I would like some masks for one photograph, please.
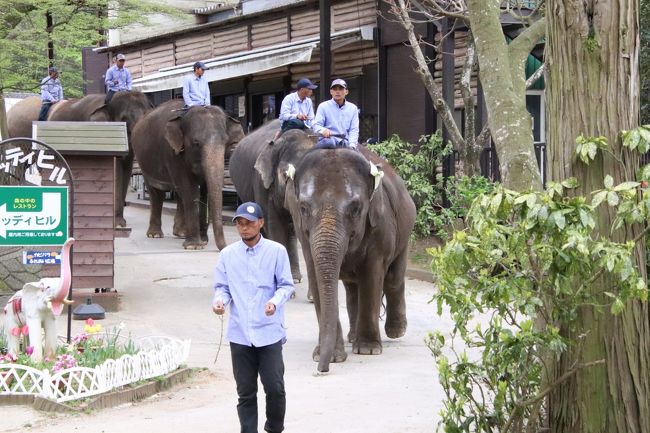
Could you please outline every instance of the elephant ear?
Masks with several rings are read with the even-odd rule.
[[[167,142],[171,147],[174,151],[175,155],[179,155],[184,149],[183,134],[181,128],[181,116],[176,116],[168,121],[165,127],[165,138]]]
[[[383,182],[384,173],[379,165],[378,167],[371,162],[369,162],[370,166],[370,171],[369,175],[370,179],[370,201],[369,205],[368,216],[371,227],[376,227],[384,216],[385,207],[384,188],[384,180]]]
[[[39,293],[38,292],[43,290],[45,288],[43,284],[39,281],[34,281],[36,282],[29,282],[25,284],[24,285],[22,289],[22,295],[23,297],[30,296],[34,296]]]
[[[90,113],[89,119],[92,121],[110,121],[110,115],[108,109],[108,105],[104,104],[103,105],[94,110],[92,113]]]
[[[274,146],[267,144],[256,160],[254,167],[259,174],[262,180],[265,189],[268,190],[272,184],[273,178],[273,156]]]

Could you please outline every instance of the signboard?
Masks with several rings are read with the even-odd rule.
[[[39,265],[48,264],[61,264],[61,251],[23,251],[23,264],[30,265],[41,264]]]
[[[68,237],[68,187],[63,187],[0,186],[0,246],[47,245],[62,245]]]

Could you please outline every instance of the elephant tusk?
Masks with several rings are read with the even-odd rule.
[[[52,302],[53,301],[49,300],[47,302],[47,308],[51,310],[52,308]]]
[[[293,180],[294,178],[295,172],[296,170],[294,165],[292,164],[288,164],[288,167],[285,173],[286,173],[287,178]]]
[[[62,300],[63,304],[68,305],[70,305],[74,303],[74,300],[70,300],[66,298],[65,298]]]
[[[379,170],[377,166],[371,162],[369,162],[370,166],[370,173],[374,178],[374,189],[376,190],[379,186],[380,182],[384,175],[383,171]]]

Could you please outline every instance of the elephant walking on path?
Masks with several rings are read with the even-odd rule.
[[[131,144],[131,134],[136,123],[148,112],[153,109],[153,105],[144,93],[136,91],[117,92],[109,104],[105,104],[105,94],[91,94],[79,99],[67,100],[60,101],[51,108],[48,114],[48,121],[91,121],[126,122],[128,140]],[[32,121],[38,120],[38,113],[40,109],[40,97],[29,97],[15,104],[8,113],[9,137],[32,137]],[[116,165],[115,212],[115,226],[126,226],[123,211],[127,190],[133,167],[133,148],[129,144],[129,152],[126,156],[119,158]]]
[[[220,250],[226,246],[223,230],[222,212],[223,200],[222,193],[224,177],[224,158],[227,152],[245,136],[239,121],[229,116],[218,106],[195,106],[183,111],[183,100],[172,100],[162,104],[142,119],[133,131],[132,144],[150,196],[150,219],[147,237],[163,237],[161,214],[165,191],[174,190],[178,196],[177,211],[174,223],[174,234],[185,239],[183,246],[187,249],[202,249],[207,243],[207,214],[205,205],[209,205],[216,245]]]
[[[359,151],[347,149],[315,149],[306,153],[295,168],[289,168],[286,192],[286,205],[290,209],[306,262],[310,292],[314,293],[314,301],[319,327],[319,342],[313,353],[314,361],[318,362],[318,372],[328,372],[330,362],[341,362],[347,359],[338,312],[338,279],[344,282],[350,326],[348,337],[356,354],[381,354],[382,348],[379,321],[382,296],[386,296],[386,335],[390,338],[399,338],[405,334],[407,323],[405,308],[405,278],[409,237],[415,222],[416,208],[403,182],[390,166],[362,146]]]
[[[292,274],[295,284],[303,279],[300,270],[296,236],[290,212],[285,206],[286,172],[290,164],[296,165],[305,153],[315,145],[315,138],[309,137],[304,130],[288,130],[270,146],[269,142],[275,135],[280,127],[278,119],[264,125],[245,137],[237,146],[230,159],[230,173],[238,195],[242,201],[254,201],[262,207],[265,217],[264,233],[268,238],[284,245],[287,250],[290,261]]]

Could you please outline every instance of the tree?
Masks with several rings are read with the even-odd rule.
[[[4,107],[4,94],[9,91],[38,93],[41,79],[46,75],[47,67],[52,63],[59,68],[66,97],[78,97],[83,95],[83,80],[80,50],[84,47],[105,45],[107,29],[112,28],[120,28],[136,22],[147,23],[147,15],[152,13],[179,14],[175,9],[141,0],[118,0],[109,2],[105,0],[22,0],[16,1],[0,0],[0,73],[0,126],[2,130],[2,136],[6,138],[6,115]],[[54,48],[54,59],[48,59],[48,45],[50,41]],[[51,16],[52,25],[48,27],[46,13]]]
[[[487,0],[472,0],[451,2],[434,0],[422,1],[397,0],[387,2],[391,7],[392,14],[406,31],[417,63],[416,72],[421,78],[443,122],[450,132],[451,140],[456,148],[474,155],[479,154],[487,129],[476,138],[472,130],[466,127],[463,135],[455,123],[451,113],[454,107],[447,107],[442,97],[442,91],[435,83],[428,66],[428,61],[422,51],[422,42],[415,33],[413,22],[418,18],[436,21],[446,18],[459,20],[469,27],[471,34],[461,81],[461,89],[465,103],[466,125],[474,125],[473,117],[475,101],[471,94],[469,77],[477,59],[479,74],[487,106],[489,131],[494,141],[499,161],[502,181],[505,185],[516,190],[541,189],[541,179],[534,152],[531,117],[526,109],[525,96],[526,83],[525,72],[525,62],[530,52],[544,35],[545,23],[543,16],[533,20],[512,12],[528,27],[508,45],[500,22],[501,8],[499,2]]]
[[[633,129],[639,123],[639,39],[639,2],[632,0],[613,0],[602,2],[594,0],[548,0],[548,27],[545,54],[547,65],[547,103],[549,166],[552,180],[559,181],[575,176],[581,185],[575,193],[583,195],[603,187],[603,177],[611,175],[615,183],[632,180],[638,165],[638,159],[623,146],[621,131]],[[579,310],[578,321],[589,331],[584,337],[584,358],[586,362],[602,359],[604,364],[580,371],[551,395],[550,404],[551,431],[587,433],[596,432],[650,432],[650,329],[648,304],[637,300],[628,302],[622,315],[615,317],[592,306],[585,306]],[[612,231],[614,214],[602,208],[597,216],[597,227],[602,237],[621,242],[631,241],[642,231],[641,227],[625,223],[622,228]],[[611,147],[598,154],[588,168],[574,157],[575,139],[580,135],[606,138]],[[606,292],[618,282],[598,277],[589,288],[605,305]],[[638,271],[645,274],[645,251],[640,242],[635,250],[635,261]],[[556,375],[568,367],[564,355],[556,367]]]
[[[641,92],[641,118],[642,124],[650,124],[650,0],[640,0],[640,40],[641,44],[640,51],[640,66]]]

